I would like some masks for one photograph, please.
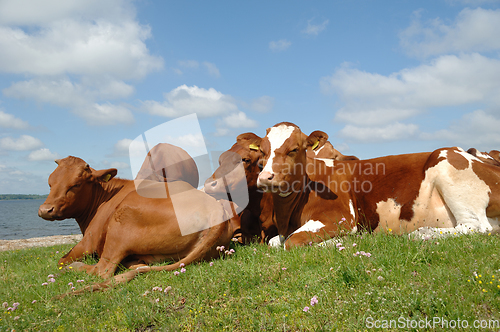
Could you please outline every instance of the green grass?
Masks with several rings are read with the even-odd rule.
[[[52,298],[70,290],[70,281],[77,289],[101,279],[76,272],[61,273],[57,268],[57,260],[70,249],[69,245],[0,252],[0,303],[7,302],[9,308],[16,302],[20,303],[15,311],[0,307],[0,331],[128,331],[349,331],[368,330],[373,327],[393,324],[389,331],[426,330],[415,325],[440,319],[467,324],[472,332],[475,319],[485,324],[500,319],[500,262],[499,257],[500,237],[475,234],[453,238],[423,241],[414,241],[404,237],[365,234],[343,237],[341,241],[345,249],[340,251],[336,246],[324,247],[304,247],[285,252],[261,245],[238,246],[234,255],[214,261],[212,266],[207,262],[186,266],[186,273],[156,272],[140,275],[129,283],[103,292],[87,293],[58,300]],[[451,330],[437,321],[433,330]],[[172,287],[169,292],[153,291],[153,287]],[[353,255],[357,251],[370,252],[371,257]],[[43,286],[50,274],[55,275],[55,281]],[[315,295],[319,302],[312,307],[310,301]]]

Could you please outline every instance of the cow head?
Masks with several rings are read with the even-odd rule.
[[[328,135],[322,131],[317,130],[311,133],[307,139],[312,143],[307,151],[307,157],[312,159],[316,158],[329,159],[340,161],[351,160],[359,160],[359,158],[352,156],[347,156],[338,151],[334,147],[328,139]]]
[[[102,170],[98,171],[93,169],[84,161],[79,158],[70,156],[63,159],[55,160],[58,165],[49,177],[48,183],[50,188],[50,192],[45,202],[39,208],[38,215],[47,220],[61,220],[69,218],[78,218],[92,202],[92,189],[95,183],[107,182],[117,174],[117,169],[112,169]]]
[[[242,191],[247,192],[247,188],[255,188],[258,174],[260,171],[258,163],[260,156],[260,149],[261,138],[252,133],[245,133],[237,136],[237,143],[233,145],[230,149],[222,154],[219,159],[219,167],[210,178],[205,181],[204,187],[204,191],[208,194],[217,198],[222,198],[227,197],[227,193],[233,193]],[[243,164],[244,174],[241,174],[239,165]]]
[[[277,124],[273,127],[268,129],[266,135],[261,142],[262,162],[263,169],[259,175],[257,183],[258,187],[266,191],[276,193],[283,197],[290,195],[293,192],[301,191],[304,181],[306,162],[306,150],[314,145],[313,139],[309,140],[296,125],[286,122]]]

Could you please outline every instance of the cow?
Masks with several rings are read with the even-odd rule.
[[[324,161],[316,160],[312,163],[306,162],[306,150],[316,144],[317,138],[303,135],[299,127],[292,123],[284,122],[269,128],[261,143],[263,168],[258,177],[257,187],[272,193],[275,220],[281,243],[287,248],[335,237],[339,235],[364,229],[375,232],[390,232],[394,234],[410,233],[423,227],[430,227],[451,232],[467,233],[471,231],[488,232],[498,232],[500,212],[500,168],[487,164],[458,147],[438,149],[432,152],[417,153],[363,160],[336,161],[328,165]],[[308,174],[314,173],[314,182]]]
[[[489,164],[497,166],[500,166],[500,151],[495,150],[491,150],[489,153],[483,152],[481,152],[474,148],[471,148],[467,150],[468,153],[473,155],[482,161]]]
[[[199,178],[198,169],[195,162],[187,152],[181,148],[167,143],[159,143],[152,148],[148,153],[142,165],[135,178],[136,180],[145,179],[162,182],[181,180],[185,181],[195,188],[198,188]]]
[[[260,171],[260,145],[262,138],[253,133],[245,133],[239,135],[234,145],[220,156],[219,163],[220,167],[205,181],[204,188],[205,192],[217,198],[224,198],[229,193],[239,192],[248,190],[249,198],[248,206],[241,213],[241,232],[238,237],[241,243],[247,243],[254,239],[258,239],[262,243],[265,239],[269,240],[278,235],[273,220],[272,194],[262,192],[257,186],[257,178]],[[333,160],[359,160],[354,156],[346,156],[337,151],[328,140],[328,135],[321,131],[315,131],[310,135],[316,137],[317,141],[307,152],[307,159]],[[239,163],[244,163],[245,178],[233,171]]]
[[[266,240],[278,235],[273,219],[272,198],[270,193],[264,193],[258,189],[256,184],[258,175],[260,171],[259,165],[261,137],[253,133],[245,133],[238,136],[235,143],[229,150],[222,153],[219,159],[219,168],[204,182],[204,191],[208,194],[218,199],[226,198],[228,193],[248,192],[248,205],[241,211],[240,216],[241,228],[235,232],[235,237],[238,238],[240,243],[245,244],[256,240],[262,243]],[[245,177],[234,171],[240,163],[243,163],[245,173]]]
[[[216,246],[228,246],[233,233],[229,219],[236,218],[233,205],[228,202],[220,202],[184,181],[160,182],[140,179],[140,193],[136,188],[134,181],[116,178],[117,170],[113,168],[100,170],[95,170],[80,158],[70,156],[56,161],[58,165],[47,181],[51,189],[46,201],[39,207],[38,215],[47,220],[61,220],[69,218],[75,218],[83,234],[83,239],[58,261],[59,267],[71,264],[70,267],[108,279],[105,283],[93,285],[91,289],[95,290],[107,287],[114,281],[119,283],[129,281],[138,274],[154,270],[173,270],[196,261],[220,257]],[[94,265],[88,265],[78,262],[86,255],[97,255],[99,262]],[[111,278],[120,264],[135,269]],[[151,263],[169,261],[176,262],[163,266],[145,266]]]

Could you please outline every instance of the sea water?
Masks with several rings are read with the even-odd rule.
[[[69,219],[61,221],[48,221],[43,219],[38,216],[38,208],[45,201],[42,199],[35,199],[31,200],[0,200],[0,240],[10,240],[49,236],[54,235],[61,235],[82,234],[75,219]]]

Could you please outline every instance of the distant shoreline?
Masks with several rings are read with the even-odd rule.
[[[43,195],[33,194],[0,194],[0,201],[3,200],[27,200],[42,199],[46,199],[48,196],[48,194]]]

